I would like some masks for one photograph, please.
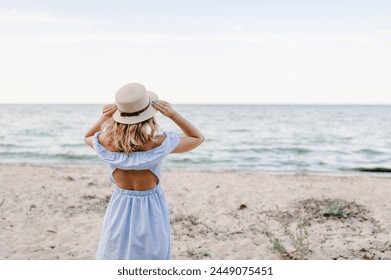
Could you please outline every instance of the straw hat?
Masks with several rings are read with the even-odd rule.
[[[125,85],[118,90],[115,95],[115,102],[117,106],[117,111],[113,115],[114,120],[119,123],[128,124],[134,124],[142,122],[154,116],[157,111],[152,105],[152,100],[158,100],[158,96],[154,93],[150,91],[147,91],[145,87],[141,84],[137,83],[130,83]]]

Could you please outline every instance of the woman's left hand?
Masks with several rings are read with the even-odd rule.
[[[115,104],[108,104],[104,106],[102,110],[102,113],[105,118],[109,118],[114,114],[117,109],[117,105]]]

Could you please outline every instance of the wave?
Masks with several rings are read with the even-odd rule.
[[[368,168],[362,167],[356,167],[358,168],[344,169],[347,170],[353,171],[366,172],[383,173],[391,173],[391,168],[381,167]]]
[[[307,154],[312,152],[314,151],[306,148],[276,148],[275,150],[279,151],[280,152],[291,152],[295,154]]]
[[[258,154],[271,153],[285,153],[302,154],[306,154],[314,152],[315,151],[307,148],[298,148],[294,147],[290,148],[277,147],[275,148],[223,148],[219,151],[226,152],[235,154],[240,153],[254,153]]]
[[[229,132],[252,132],[252,130],[250,129],[233,129],[229,130]]]
[[[19,147],[19,145],[7,143],[3,144],[4,143],[0,143],[0,148],[8,148]]]
[[[38,160],[45,160],[43,161],[52,160],[77,160],[88,161],[93,160],[98,158],[94,155],[78,154],[64,154],[60,153],[50,154],[46,153],[24,152],[13,153],[11,152],[3,152],[5,153],[0,153],[1,162],[2,161],[6,161],[10,159],[17,159],[21,161]]]
[[[380,151],[375,150],[367,148],[363,149],[361,149],[356,152],[369,155],[383,155],[384,153]]]
[[[86,145],[83,143],[79,143],[71,144],[68,143],[64,144],[60,144],[60,147],[67,148],[78,148],[83,147]]]

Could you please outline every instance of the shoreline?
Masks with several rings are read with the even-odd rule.
[[[291,173],[248,171],[220,171],[176,170],[163,169],[162,185],[170,208],[172,259],[387,259],[391,259],[391,245],[389,239],[391,229],[389,196],[391,198],[391,178],[364,174],[356,176],[304,173]],[[0,225],[2,232],[0,243],[0,259],[93,259],[99,238],[104,212],[114,186],[108,179],[108,170],[105,164],[89,166],[10,164],[0,163]]]
[[[210,169],[208,170],[199,168],[171,168],[163,167],[161,172],[197,172],[214,173],[218,174],[223,173],[246,173],[251,174],[290,175],[301,176],[305,175],[316,176],[349,177],[370,177],[391,178],[391,172],[375,171],[376,172],[366,171],[343,170],[339,171],[312,171],[308,170],[290,171],[265,170],[249,169],[219,169],[221,170]],[[28,163],[30,162],[22,163],[8,163],[0,162],[0,168],[8,166],[23,167],[42,167],[65,168],[79,168],[106,167],[107,165],[106,163],[88,164],[79,164],[49,163]]]

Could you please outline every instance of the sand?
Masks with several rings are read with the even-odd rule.
[[[164,170],[162,183],[170,209],[171,221],[172,259],[179,259],[387,259],[391,259],[391,202],[391,178],[368,175],[353,176],[349,175],[228,171],[219,172],[173,170]],[[114,187],[109,181],[106,166],[62,166],[12,165],[1,164],[0,169],[0,259],[94,259],[105,209]]]

